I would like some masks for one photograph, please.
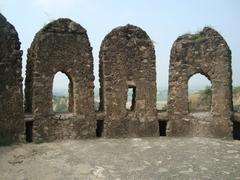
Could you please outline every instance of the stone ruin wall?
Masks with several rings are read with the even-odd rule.
[[[179,37],[174,43],[171,52],[169,74],[169,89],[168,112],[169,120],[168,135],[179,135],[212,136],[220,136],[218,137],[230,136],[232,131],[231,127],[232,107],[232,83],[231,56],[231,52],[227,44],[221,35],[210,27],[205,27],[200,33],[194,34],[187,34]],[[195,73],[199,73],[205,76],[211,81],[212,87],[212,99],[211,112],[209,115],[211,119],[209,122],[200,123],[196,122],[195,118],[189,114],[188,105],[188,81]]]
[[[12,140],[17,140],[21,139],[21,133],[22,135],[24,130],[23,111],[23,105],[22,82],[21,71],[22,65],[22,58],[21,60],[22,52],[20,49],[20,44],[19,40],[18,35],[13,25],[12,26],[0,12],[0,138],[8,138]]]
[[[136,26],[128,25],[113,29],[103,40],[99,54],[100,62],[99,66],[100,90],[100,107],[98,112],[94,112],[94,97],[93,93],[94,85],[92,49],[85,29],[78,24],[68,19],[58,19],[42,28],[36,35],[28,52],[25,86],[25,131],[32,127],[30,141],[64,139],[72,139],[94,137],[99,134],[105,137],[128,137],[155,136],[159,135],[159,126],[158,121],[164,121],[167,126],[167,136],[208,136],[221,137],[230,136],[232,132],[232,120],[239,121],[240,115],[232,111],[231,53],[224,39],[214,30],[210,28],[204,28],[199,34],[181,36],[174,42],[171,53],[169,72],[169,92],[167,113],[157,113],[156,106],[156,77],[155,54],[153,43],[145,31]],[[0,91],[1,102],[0,106],[0,135],[18,139],[24,131],[22,96],[21,59],[20,43],[14,27],[7,22],[1,14],[0,19],[0,76],[1,80]],[[212,106],[211,111],[206,118],[210,119],[209,123],[201,124],[194,115],[188,112],[188,81],[196,72],[204,75],[212,82]],[[59,114],[52,111],[52,88],[54,75],[60,71],[65,73],[69,79],[69,113]],[[134,88],[132,106],[131,110],[126,110],[127,94],[128,88]],[[233,132],[240,132],[237,125]]]
[[[158,135],[158,127],[156,107],[156,79],[155,56],[155,52],[153,44],[147,33],[138,27],[131,25],[126,25],[112,30],[104,39],[101,45],[99,56],[100,62],[100,68],[99,72],[101,89],[100,90],[100,111],[104,111],[105,115],[103,136],[110,137],[139,136],[154,136]],[[131,110],[126,110],[128,88],[133,88],[133,98]]]
[[[50,140],[57,139],[72,138],[95,137],[95,123],[94,100],[93,91],[94,85],[92,48],[90,45],[86,31],[83,27],[69,19],[58,19],[42,28],[36,35],[28,52],[26,76],[26,87],[25,92],[26,96],[25,109],[25,113],[32,113],[34,117],[33,128],[33,135],[35,139],[46,139]],[[52,88],[54,75],[59,71],[65,73],[69,79],[70,82],[69,87],[69,103],[69,113],[64,115],[53,113],[52,102]]]

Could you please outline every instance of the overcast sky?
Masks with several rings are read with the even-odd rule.
[[[167,87],[168,81],[168,71],[170,50],[173,43],[178,36],[187,32],[194,33],[203,29],[204,26],[210,26],[214,28],[224,37],[232,51],[233,85],[240,85],[240,0],[148,0],[57,0],[0,0],[0,11],[15,27],[19,34],[19,38],[22,43],[21,47],[24,52],[23,57],[23,75],[25,78],[26,53],[36,33],[47,23],[60,17],[69,18],[82,25],[87,30],[91,45],[93,48],[95,81],[95,86],[99,88],[98,77],[98,55],[101,42],[108,33],[114,28],[118,26],[122,26],[128,24],[132,24],[140,27],[147,32],[150,37],[155,43],[157,71],[157,83],[158,87]],[[191,86],[204,86],[209,83],[203,78],[196,76],[191,79]],[[59,75],[55,82],[57,87],[61,89],[66,79]]]

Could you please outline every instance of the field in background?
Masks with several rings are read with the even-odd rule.
[[[189,93],[189,107],[191,111],[210,111],[211,105],[211,90],[208,86],[204,88],[206,89],[201,90],[197,89],[191,90]],[[67,112],[68,110],[68,98],[67,96],[59,95],[62,94],[58,92],[57,95],[53,95],[53,110],[56,112]],[[160,110],[166,110],[167,106],[167,90],[162,90],[157,93],[157,109]],[[240,86],[238,87],[234,87],[233,90],[233,99],[234,111],[236,111],[240,112]],[[98,96],[96,96],[94,102],[95,100],[95,109],[98,110],[100,100]],[[131,102],[129,102],[131,101],[127,102],[127,106],[130,106]],[[132,98],[127,98],[130,99]]]

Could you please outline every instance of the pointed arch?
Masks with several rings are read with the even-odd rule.
[[[52,93],[53,101],[53,111],[56,112],[73,112],[74,101],[73,84],[72,78],[64,72],[58,71],[59,72],[55,73],[53,81]]]
[[[211,112],[211,108],[212,98],[211,91],[212,85],[211,87],[211,82],[206,76],[199,73],[196,73],[189,78],[188,83],[188,109],[189,113],[200,112]],[[196,85],[197,81],[203,84],[200,84]],[[195,85],[195,86],[193,85],[194,83]]]

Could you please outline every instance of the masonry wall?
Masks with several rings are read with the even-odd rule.
[[[80,25],[69,19],[59,19],[44,26],[36,35],[28,51],[25,86],[25,120],[33,121],[33,135],[28,128],[32,127],[31,122],[26,122],[26,134],[32,134],[34,141],[45,140],[68,139],[88,138],[97,136],[112,137],[128,137],[159,136],[158,120],[167,122],[167,136],[194,136],[217,137],[230,137],[239,138],[239,114],[235,112],[233,117],[232,91],[231,51],[222,36],[212,28],[206,27],[200,32],[196,34],[186,34],[178,38],[172,45],[169,70],[169,88],[167,113],[161,114],[156,112],[156,71],[154,46],[147,33],[140,28],[132,25],[127,25],[113,29],[104,39],[101,45],[99,56],[100,60],[99,68],[100,86],[100,107],[97,114],[94,109],[93,80],[94,82],[92,49],[90,45],[86,30]],[[21,67],[21,59],[22,53],[17,33],[14,27],[0,14],[0,129],[0,138],[21,139],[24,132],[23,101]],[[211,112],[199,115],[189,112],[188,97],[188,80],[197,73],[204,75],[211,81],[212,97]],[[53,113],[52,100],[52,89],[54,76],[59,71],[64,72],[69,79],[69,113]],[[131,108],[127,110],[128,89],[133,89],[132,104]],[[234,123],[232,130],[232,119]]]
[[[33,114],[34,118],[33,133],[33,139],[45,139],[49,140],[69,138],[76,138],[95,137],[95,124],[94,101],[93,91],[94,85],[92,48],[91,48],[86,31],[83,27],[69,19],[59,19],[50,23],[41,29],[36,35],[28,52],[25,88],[26,101],[25,104],[25,112],[28,113]],[[60,71],[66,74],[70,81],[69,88],[69,113],[61,115],[53,113],[52,104],[52,88],[54,75]]]
[[[206,26],[200,33],[194,34],[187,34],[179,37],[174,43],[172,47],[169,71],[169,83],[168,106],[168,112],[169,120],[167,132],[168,135],[180,135],[211,136],[220,137],[231,136],[232,132],[232,126],[231,122],[232,112],[232,85],[231,56],[231,52],[227,44],[221,35],[213,29]],[[211,113],[209,114],[210,122],[203,124],[198,124],[195,117],[190,114],[188,108],[188,81],[195,73],[199,73],[205,76],[211,81],[212,87],[212,100]]]
[[[21,139],[21,133],[22,135],[24,130],[23,115],[23,105],[22,82],[21,71],[22,65],[22,58],[21,60],[22,52],[20,49],[20,44],[19,40],[18,35],[13,25],[12,26],[0,12],[0,138],[5,138],[15,140]]]
[[[138,27],[131,25],[127,25],[113,29],[104,39],[101,45],[99,56],[100,62],[99,74],[100,78],[100,110],[105,113],[103,136],[107,137],[144,136],[153,136],[158,135],[158,125],[156,115],[156,79],[155,56],[155,52],[153,44],[147,33]],[[127,96],[128,88],[133,88],[135,93],[134,97],[133,106],[131,110],[126,109]]]

